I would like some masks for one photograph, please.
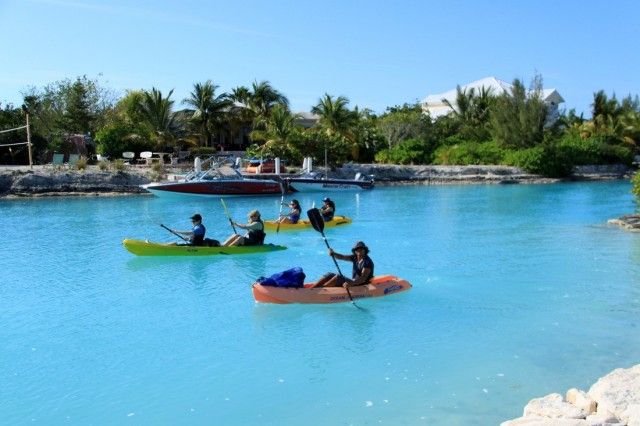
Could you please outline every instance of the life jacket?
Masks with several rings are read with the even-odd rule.
[[[327,201],[327,204],[331,207],[331,211],[324,213],[326,212],[321,212],[324,221],[330,221],[333,219],[335,212],[335,203],[332,201]]]
[[[204,242],[204,237],[206,233],[206,229],[204,225],[202,224],[195,226],[194,228],[194,232],[196,227],[201,227],[203,231],[201,235],[196,235],[195,232],[191,239],[190,243],[195,246],[201,246],[205,245]]]
[[[244,245],[263,245],[266,234],[264,231],[264,224],[262,220],[258,219],[262,226],[262,229],[258,230],[249,230],[245,239]]]
[[[352,272],[352,278],[355,279],[361,276],[364,268],[369,265],[371,270],[371,274],[365,283],[368,283],[374,276],[374,264],[370,257],[366,254],[362,260],[362,263],[359,264],[356,255],[352,255],[352,261],[353,265]]]

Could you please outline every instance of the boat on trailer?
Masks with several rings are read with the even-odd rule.
[[[182,179],[173,181],[155,182],[140,186],[156,196],[214,196],[218,197],[268,195],[281,195],[284,189],[281,182],[273,179],[261,179],[245,177],[232,165],[219,161],[212,157],[201,163],[196,162],[194,169]]]

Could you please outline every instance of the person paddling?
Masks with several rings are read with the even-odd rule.
[[[351,255],[346,255],[338,253],[329,248],[328,253],[335,258],[340,260],[352,262],[352,279],[333,273],[324,274],[312,287],[337,287],[341,286],[345,288],[367,284],[374,276],[374,264],[372,260],[368,255],[369,249],[364,242],[359,241],[353,246]]]
[[[289,204],[290,211],[288,215],[280,217],[279,219],[280,223],[284,223],[295,224],[299,221],[301,213],[301,207],[297,199],[293,199]]]
[[[327,222],[332,220],[335,214],[335,203],[329,198],[327,197],[323,199],[323,206],[319,209],[324,221]]]
[[[246,229],[248,232],[243,236],[236,234],[231,235],[223,244],[223,246],[248,246],[261,245],[264,243],[264,239],[266,235],[264,231],[264,224],[261,218],[260,212],[257,210],[253,210],[248,214],[249,222],[246,224],[241,224],[233,222],[233,225],[242,229]]]
[[[206,229],[202,222],[202,216],[196,212],[191,218],[193,226],[192,230],[187,231],[183,231],[171,230],[175,233],[185,237],[188,242],[188,245],[199,246],[205,245],[205,237]]]

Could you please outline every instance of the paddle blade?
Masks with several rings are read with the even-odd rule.
[[[307,214],[310,222],[315,230],[321,233],[323,232],[324,226],[324,221],[319,210],[317,208],[313,208],[309,210],[308,209]]]

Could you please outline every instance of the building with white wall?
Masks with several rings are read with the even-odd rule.
[[[421,101],[422,110],[430,115],[433,119],[450,114],[454,110],[444,100],[448,101],[454,108],[457,106],[456,102],[457,90],[455,88],[446,92],[437,94],[429,95]],[[483,88],[490,91],[490,95],[495,96],[499,96],[506,92],[511,92],[513,85],[502,80],[492,77],[489,77],[461,86],[461,90],[468,92],[472,87],[477,95]],[[565,101],[556,89],[542,89],[542,99],[548,107],[547,121],[555,121],[559,115],[558,105]]]

